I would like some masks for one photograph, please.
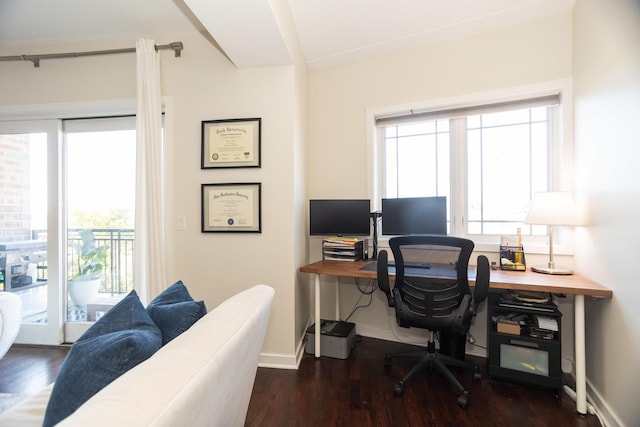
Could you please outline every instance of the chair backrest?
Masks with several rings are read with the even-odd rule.
[[[399,326],[410,327],[410,326],[438,330],[464,327],[463,323],[467,323],[470,311],[460,309],[463,299],[468,306],[471,300],[468,276],[469,260],[475,244],[470,240],[451,236],[429,235],[395,236],[389,240],[389,245],[394,256],[396,275],[392,293],[396,311],[396,316]]]

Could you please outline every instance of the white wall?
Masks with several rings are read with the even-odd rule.
[[[296,325],[296,319],[308,319],[308,311],[298,314],[295,309],[305,310],[305,305],[297,304],[299,251],[303,250],[296,224],[301,224],[304,213],[303,195],[295,183],[301,172],[294,165],[305,152],[298,147],[305,146],[304,113],[300,113],[300,105],[305,103],[306,85],[297,66],[277,67],[238,70],[200,34],[190,33],[155,40],[160,44],[181,40],[185,47],[180,58],[174,58],[171,51],[161,52],[162,90],[167,103],[166,158],[168,177],[166,185],[168,248],[168,280],[183,279],[196,299],[204,299],[210,309],[230,296],[257,283],[265,283],[277,289],[263,352],[269,363],[295,365],[296,345],[304,325]],[[94,57],[42,61],[40,68],[35,68],[28,62],[0,62],[0,111],[28,110],[37,105],[67,103],[110,103],[114,100],[135,98],[135,53]],[[231,183],[236,182],[262,182],[262,234],[200,233],[200,184],[205,183]],[[262,168],[251,169],[200,170],[200,128],[202,120],[262,117]],[[135,39],[74,45],[40,46],[1,49],[0,55],[92,50],[135,46]],[[186,216],[187,230],[177,232],[176,217]]]
[[[636,266],[640,233],[637,222],[640,217],[640,170],[637,165],[640,154],[640,129],[637,124],[640,113],[640,3],[635,0],[578,0],[574,10],[574,73],[576,160],[576,185],[586,223],[576,234],[576,266],[579,272],[612,289],[613,300],[587,302],[587,377],[589,381],[589,394],[604,408],[609,411],[609,425],[637,426],[640,421],[638,398],[640,391],[640,311],[638,307],[640,296]]]
[[[310,135],[309,198],[326,198],[371,197],[371,185],[368,179],[368,159],[366,155],[370,134],[366,125],[367,111],[394,106],[416,104],[530,85],[571,78],[571,15],[565,15],[490,34],[432,45],[425,48],[311,73],[310,82]],[[358,311],[350,320],[356,323],[358,334],[425,343],[419,332],[398,329],[381,292],[375,292],[371,306]],[[360,295],[351,279],[342,279],[343,283],[350,283],[341,288],[343,318],[350,312]],[[480,345],[486,346],[485,315],[482,311],[471,330]],[[310,262],[321,258],[320,239],[311,238]],[[563,352],[573,355],[572,334],[564,334]],[[333,301],[332,287],[326,287],[322,301]],[[322,316],[332,316],[332,304],[324,304]],[[469,353],[485,354],[482,348],[468,348]],[[368,297],[363,297],[361,303],[369,302]],[[334,279],[325,279],[329,283]]]
[[[293,241],[295,217],[293,192],[294,128],[295,101],[292,66],[238,70],[201,38],[188,41],[182,59],[171,61],[171,70],[162,73],[167,82],[162,92],[172,98],[176,127],[172,130],[173,148],[169,157],[173,166],[168,217],[172,243],[169,247],[170,280],[181,278],[200,291],[200,296],[212,305],[255,283],[265,283],[276,288],[276,293],[263,353],[273,356],[270,363],[277,363],[277,356],[293,357],[295,351],[294,320],[296,267]],[[205,120],[244,117],[262,117],[262,168],[256,169],[200,170],[200,121]],[[262,234],[200,233],[200,183],[262,182]],[[175,218],[179,215],[187,216],[187,231],[175,231]],[[194,55],[187,56],[187,49],[194,49]]]
[[[308,215],[306,209],[307,177],[308,157],[307,153],[308,137],[309,103],[308,74],[305,59],[298,41],[296,30],[286,0],[271,0],[270,4],[294,64],[292,75],[294,111],[292,120],[293,136],[292,159],[292,187],[293,207],[292,240],[294,259],[294,265],[298,267],[305,264],[308,257],[308,241],[306,237],[306,219]],[[302,338],[308,325],[310,316],[310,288],[298,272],[294,293],[294,331],[293,342],[295,346],[295,352],[298,362],[304,350]]]

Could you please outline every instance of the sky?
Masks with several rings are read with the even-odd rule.
[[[133,210],[135,203],[135,131],[114,131],[110,132],[75,133],[67,134],[67,181],[68,211],[91,211],[112,209]],[[47,182],[46,153],[46,134],[33,134],[31,140],[31,195],[32,229],[46,229],[46,186]]]

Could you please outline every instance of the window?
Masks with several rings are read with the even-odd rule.
[[[546,235],[546,227],[532,227],[523,223],[534,192],[552,189],[553,161],[553,146],[560,142],[557,130],[559,94],[500,103],[449,109],[439,109],[406,115],[394,115],[375,118],[380,142],[378,147],[381,160],[380,186],[382,190],[380,198],[399,197],[444,196],[448,198],[449,234],[466,235],[475,240],[482,236],[513,235],[519,227],[524,235]]]
[[[505,112],[470,116],[466,118],[467,178],[467,233],[471,235],[478,234],[513,234],[516,228],[521,227],[525,234],[530,234],[524,222],[529,204],[534,192],[547,190],[549,186],[549,168],[550,118],[554,107],[538,107],[538,108],[514,110]]]
[[[385,191],[384,196],[388,198],[401,197],[444,196],[450,196],[450,170],[449,123],[446,119],[434,121],[402,125],[393,125],[384,127],[384,156],[385,162],[384,185]]]

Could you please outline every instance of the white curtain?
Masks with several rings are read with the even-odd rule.
[[[159,54],[155,50],[154,40],[141,39],[136,43],[137,67],[137,114],[136,187],[134,276],[135,288],[143,301],[147,302],[166,288],[165,253],[163,186],[162,108]]]

